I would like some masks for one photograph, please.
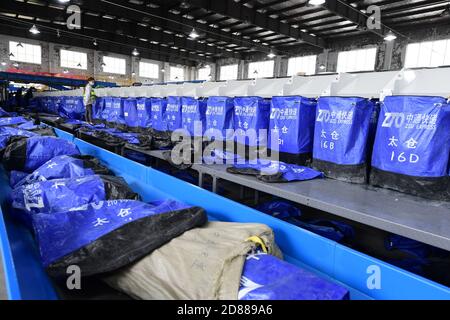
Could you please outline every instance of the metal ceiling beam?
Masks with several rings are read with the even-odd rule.
[[[135,4],[127,2],[125,4],[123,0],[100,0],[96,1],[80,0],[72,0],[72,3],[80,3],[81,8],[88,9],[95,12],[104,12],[121,17],[134,17],[133,20],[148,18],[151,23],[159,26],[166,30],[171,30],[178,33],[188,34],[194,28],[201,33],[206,33],[207,38],[212,38],[218,41],[222,41],[242,47],[252,48],[262,52],[270,52],[267,48],[250,43],[240,37],[234,36],[230,33],[225,32],[220,29],[209,27],[208,24],[202,24],[198,22],[198,18],[192,19],[188,19],[176,14],[170,13],[166,7],[162,6],[158,8],[153,8],[149,7],[144,4]],[[188,2],[192,5],[192,1]]]
[[[119,32],[123,35],[129,35],[136,38],[151,40],[188,50],[191,56],[192,60],[196,61],[202,57],[194,53],[196,52],[208,53],[220,57],[232,57],[237,58],[241,56],[225,50],[221,50],[203,43],[203,45],[197,41],[188,40],[186,37],[182,38],[175,36],[175,34],[169,34],[139,25],[135,23],[126,22],[83,14],[82,19],[82,24],[83,28],[88,28],[98,30],[103,30],[115,36]],[[51,7],[45,7],[19,2],[12,0],[2,0],[0,3],[0,10],[11,13],[30,16],[37,18],[54,21],[65,21],[65,11],[56,9]],[[141,41],[141,46],[152,46],[158,50],[174,50],[168,48],[150,44]],[[131,41],[131,38],[124,37],[124,45]],[[82,30],[73,30],[74,32],[78,33]]]
[[[37,37],[33,35],[33,39],[68,46],[79,47],[94,50],[115,53],[115,54],[130,55],[130,48],[119,44],[121,43],[99,41],[97,47],[93,48],[92,40],[88,39],[69,37],[62,33],[59,38],[54,32],[49,33],[42,29],[41,32]],[[179,54],[178,57],[168,55],[167,52],[162,51],[159,53],[155,52],[141,51],[141,58],[170,62],[170,63],[194,66],[195,64],[192,60],[192,58],[188,59],[183,54]],[[30,38],[29,27],[24,27],[23,25],[8,21],[7,22],[0,20],[0,33],[6,35],[24,38]]]
[[[273,6],[287,2],[289,0],[274,0],[269,2],[257,4],[253,9],[258,10],[262,10],[270,7]]]
[[[297,39],[308,44],[316,47],[325,48],[326,45],[324,40],[318,37],[314,37],[293,27],[286,23],[280,22],[279,19],[272,18],[265,14],[260,13],[253,9],[245,6],[240,3],[237,3],[233,0],[191,0],[191,3],[198,7],[201,7],[213,12],[239,20],[246,21],[251,24],[276,33]]]

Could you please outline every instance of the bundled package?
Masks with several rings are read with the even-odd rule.
[[[91,203],[79,208],[51,214],[33,214],[33,224],[43,264],[50,276],[58,278],[67,278],[67,266],[76,265],[82,270],[82,276],[89,276],[114,271],[140,259],[174,238],[178,237],[186,231],[204,225],[208,219],[202,208],[190,206],[170,200],[151,204],[128,200],[116,200]]]
[[[30,173],[32,172],[48,161],[57,156],[64,155],[79,155],[80,153],[77,147],[72,143],[66,140],[60,138],[45,136],[31,136],[33,137],[19,139],[9,144],[6,149],[3,156],[3,162],[5,169],[10,171],[15,170]]]
[[[450,148],[450,106],[444,98],[438,97],[414,96],[387,96],[382,104],[372,158],[371,184],[435,200],[450,200],[449,158]]]
[[[286,262],[274,256],[264,253],[250,254],[246,260],[242,273],[238,298],[240,300],[349,300],[349,293],[347,289],[340,285],[324,279],[313,273]]]
[[[322,172],[328,177],[354,183],[366,183],[368,179],[368,144],[370,128],[370,123],[373,116],[375,105],[373,101],[364,98],[354,97],[320,97],[318,101],[314,136],[313,159],[313,167]]]
[[[18,117],[1,117],[0,120],[0,127],[5,126],[12,126],[17,125],[28,122],[28,120],[21,116],[16,116]]]
[[[314,136],[314,124],[315,120],[317,103],[315,99],[307,98],[299,96],[277,96],[272,98],[271,102],[270,117],[270,126],[269,147],[273,157],[273,153],[278,153],[278,159],[283,162],[304,165],[311,159]],[[275,139],[276,135],[279,139]]]
[[[214,300],[218,299],[233,300],[238,299],[239,283],[247,254],[263,245],[267,252],[281,257],[281,253],[275,243],[273,232],[268,226],[260,224],[252,224],[217,222],[210,222],[203,227],[190,230],[169,242],[134,264],[104,278],[109,285],[137,299],[152,300]]]
[[[91,156],[79,156],[75,155],[71,156],[64,155],[55,157],[47,162],[30,174],[28,174],[19,179],[14,178],[18,176],[17,171],[11,171],[11,185],[13,188],[37,182],[58,179],[74,179],[97,174],[100,175],[111,175],[112,173],[109,169],[100,164],[99,160]]]

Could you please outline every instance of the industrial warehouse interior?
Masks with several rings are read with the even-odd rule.
[[[1,0],[0,13],[0,300],[75,300],[144,301],[157,308],[158,301],[169,300],[174,304],[158,305],[170,316],[178,319],[229,316],[274,316],[288,310],[278,300],[289,300],[294,310],[304,300],[450,300],[450,0]]]

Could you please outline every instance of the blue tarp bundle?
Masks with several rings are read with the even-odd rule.
[[[59,115],[70,119],[83,119],[85,112],[85,108],[82,97],[64,97],[60,106],[59,111]]]
[[[239,143],[254,147],[261,145],[267,145],[267,137],[269,126],[270,100],[259,97],[236,97],[234,100],[234,125],[236,140]],[[251,129],[255,131],[256,139],[246,137],[246,132]],[[260,129],[266,130],[267,134],[263,136],[258,135]]]
[[[410,96],[388,96],[382,104],[372,159],[372,166],[371,183],[375,185],[385,187],[428,198],[440,200],[450,200],[450,183],[448,174],[450,146],[450,106],[445,99],[440,97]]]
[[[3,136],[11,137],[14,136],[18,136],[29,137],[36,136],[37,134],[22,128],[16,127],[18,128],[5,126],[4,127],[0,127],[0,135]]]
[[[233,98],[227,97],[218,96],[208,97],[206,113],[206,130],[205,135],[209,137],[214,138],[214,140],[232,140],[234,138],[234,134],[231,132],[234,128],[234,102]],[[218,139],[218,133],[220,133],[222,138]]]
[[[271,255],[260,253],[258,254],[251,254],[247,257],[242,274],[238,298],[240,300],[345,300],[349,299],[349,293],[347,289],[339,285],[323,279],[312,273],[281,260]]]
[[[232,167],[227,168],[228,172],[236,174],[254,175],[260,180],[267,182],[282,182],[301,181],[310,180],[323,177],[322,173],[310,168],[296,165],[273,161],[263,161],[261,160],[256,163],[236,164]]]
[[[109,170],[101,165],[97,160],[91,157],[84,156],[70,156],[64,155],[55,157],[47,162],[30,174],[26,174],[19,179],[14,179],[17,181],[11,181],[11,187],[15,188],[27,184],[35,183],[35,182],[52,180],[57,179],[66,179],[70,178],[73,179],[96,174],[110,174]],[[11,171],[11,177],[17,176],[16,171]]]
[[[163,98],[151,98],[151,125],[153,130],[160,131],[162,132],[167,131],[167,125],[165,119],[165,115],[167,104],[167,100]]]
[[[192,137],[197,136],[202,136],[206,129],[206,125],[205,117],[207,105],[207,99],[196,99],[192,97],[182,97],[182,113],[181,111],[182,119],[182,128],[188,131]]]
[[[33,216],[33,222],[38,241],[43,264],[51,276],[58,277],[67,277],[66,270],[69,265],[76,265],[81,268],[83,276],[88,276],[112,271],[125,266],[150,253],[172,239],[180,235],[189,229],[202,226],[208,220],[202,208],[188,206],[174,201],[167,201],[148,204],[137,201],[117,200],[91,203],[79,208],[53,214],[37,214]]]
[[[276,145],[272,145],[272,139],[269,137],[269,148],[280,152],[280,161],[291,162],[299,164],[305,164],[306,160],[311,157],[313,147],[314,133],[314,125],[316,113],[316,108],[317,104],[316,100],[299,96],[282,96],[278,97],[273,97],[271,101],[270,122],[270,135],[278,134],[279,139],[275,141]]]
[[[167,129],[171,132],[176,130],[182,128],[182,104],[181,97],[175,96],[169,96],[167,99],[167,105],[165,115],[165,117],[167,125]]]
[[[318,101],[314,138],[313,159],[313,163],[314,167],[323,172],[328,177],[355,183],[363,183],[367,182],[368,145],[369,134],[371,117],[373,116],[374,106],[374,102],[364,98],[354,97],[320,97]]]
[[[17,116],[19,117],[4,117],[0,118],[0,127],[5,126],[9,126],[18,125],[24,123],[26,123],[28,120],[21,116]]]
[[[59,155],[80,155],[78,148],[74,144],[63,139],[45,136],[33,136],[33,137],[21,139],[10,144],[6,149],[3,158],[3,163],[6,169],[10,171],[13,170],[22,171],[30,173],[37,169],[46,162]]]

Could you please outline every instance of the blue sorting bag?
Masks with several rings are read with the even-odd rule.
[[[0,127],[3,126],[11,126],[18,125],[30,121],[21,116],[16,116],[18,117],[4,117],[0,118]]]
[[[22,171],[30,173],[32,172],[51,159],[57,156],[64,155],[79,155],[80,153],[77,147],[71,142],[60,138],[45,136],[31,136],[33,137],[20,139],[9,144],[6,149],[3,156],[3,163],[6,170],[10,171],[14,170],[18,171]]]
[[[372,159],[371,184],[435,200],[450,200],[450,181],[448,173],[450,146],[450,106],[444,98],[438,97],[416,96],[387,96],[381,106],[381,110],[373,152]]]
[[[129,98],[124,100],[124,115],[125,123],[127,126],[129,130],[131,130],[135,131],[139,126],[138,120],[137,105],[137,99],[135,98]]]
[[[107,122],[109,121],[110,115],[112,113],[113,109],[113,97],[104,97],[103,100],[104,106],[103,106],[104,108],[101,114],[101,119]]]
[[[105,106],[105,99],[102,97],[97,97],[95,102],[93,105],[93,113],[92,118],[98,121],[104,120],[103,119],[103,117],[102,117]]]
[[[76,119],[80,120],[84,118],[85,112],[85,108],[82,97],[64,97],[61,104],[59,108],[59,114],[61,117],[65,117],[71,119]]]
[[[364,98],[354,97],[320,97],[318,101],[315,126],[313,154],[313,167],[323,172],[328,177],[348,182],[357,183],[366,183],[368,179],[367,171],[368,169],[368,143],[371,119],[373,115],[375,104],[373,101]]]
[[[324,279],[311,272],[298,267],[282,260],[274,256],[262,253],[249,254],[246,259],[242,273],[238,295],[239,300],[349,300],[349,291],[344,287],[340,285]]]
[[[259,97],[236,97],[234,100],[234,119],[235,139],[237,143],[252,147],[263,146],[267,146],[267,141],[269,126],[270,104],[270,100]],[[261,136],[259,130],[266,130],[266,134]],[[254,130],[254,134],[251,134],[249,130]]]
[[[168,97],[167,98],[167,104],[165,113],[165,117],[167,125],[167,130],[171,132],[172,132],[178,129],[182,128],[182,98],[178,96],[170,96]]]
[[[276,96],[271,99],[270,120],[269,126],[270,128],[269,147],[272,152],[278,152],[280,161],[302,165],[305,165],[308,160],[310,160],[313,148],[314,132],[314,127],[316,112],[317,100],[298,96]],[[279,139],[275,139],[277,135]]]
[[[136,107],[137,109],[137,126],[142,129],[140,130],[150,129],[152,125],[151,112],[152,101],[151,98],[138,98]]]
[[[112,103],[112,107],[110,111],[106,120],[109,123],[113,126],[116,127],[125,129],[124,107],[124,101],[127,99],[119,97],[114,97]]]
[[[67,266],[76,265],[82,270],[82,276],[89,276],[113,271],[125,266],[149,254],[156,249],[187,231],[193,228],[203,226],[207,221],[207,216],[202,208],[190,206],[170,200],[149,204],[137,201],[123,200],[90,203],[80,208],[75,208],[71,210],[52,214],[34,214],[33,223],[39,246],[42,262],[50,276],[58,278],[67,278]]]
[[[290,202],[282,199],[276,199],[264,203],[255,208],[260,211],[271,215],[272,216],[285,221],[329,239],[338,242],[348,242],[354,239],[355,233],[352,227],[344,222],[326,219],[308,219],[300,220],[302,213],[300,209]]]
[[[48,214],[56,212],[66,211],[93,202],[107,200],[128,199],[139,200],[139,195],[133,192],[122,178],[111,176],[90,175],[79,178],[57,179],[45,181],[41,181],[17,187],[11,191],[11,205],[15,214],[20,218],[29,226],[32,214],[40,213],[44,213]]]
[[[208,98],[207,103],[207,107],[205,117],[205,130],[206,128],[205,136],[206,136],[215,140],[232,140],[234,137],[234,102],[233,98],[221,96],[213,96]]]
[[[15,188],[20,186],[37,182],[58,179],[74,179],[92,175],[112,175],[112,172],[107,168],[100,164],[99,160],[91,156],[70,156],[64,155],[55,157],[44,164],[37,169],[31,174],[27,174],[15,183],[10,185]],[[12,177],[14,171],[10,173]]]
[[[49,112],[53,114],[58,115],[60,111],[62,108],[63,103],[64,99],[64,97],[53,97],[53,104],[51,104],[51,106],[49,110]]]
[[[181,97],[182,105],[182,109],[181,113],[182,117],[182,128],[186,130],[193,137],[198,136],[196,137],[202,136],[206,128],[206,124],[205,117],[207,106],[207,99],[198,99],[191,97]]]
[[[167,104],[167,100],[163,98],[151,98],[151,125],[153,130],[156,131],[163,132],[167,131],[167,125],[165,119],[165,115]]]
[[[235,164],[234,166],[227,168],[227,172],[235,174],[253,175],[259,180],[272,183],[281,182],[304,181],[323,177],[323,173],[310,168],[281,162],[271,161],[265,161],[261,160],[256,163]]]

